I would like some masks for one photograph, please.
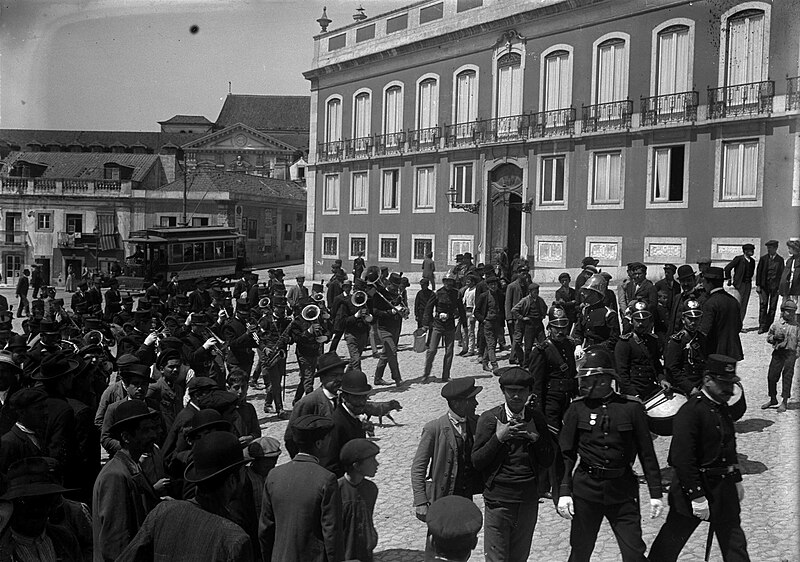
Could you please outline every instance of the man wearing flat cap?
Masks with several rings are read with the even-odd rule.
[[[740,335],[742,326],[739,302],[723,289],[724,273],[721,267],[711,266],[705,272],[701,281],[708,296],[702,307],[703,314],[698,330],[704,338],[705,353],[709,355],[716,353],[731,356],[738,361],[744,358]]]
[[[430,508],[427,521],[428,535],[425,556],[425,562],[464,562],[469,559],[472,551],[477,545],[478,534],[483,524],[483,517],[478,507],[468,499],[458,496],[445,496],[435,501]]]
[[[544,416],[539,410],[531,407],[535,398],[532,393],[534,378],[525,368],[510,366],[498,370],[499,380],[505,403],[482,413],[478,420],[472,456],[473,465],[481,474],[484,482],[485,520],[484,543],[487,562],[525,562],[528,558],[538,515],[538,474],[552,464],[554,452]]]
[[[761,255],[757,265],[755,278],[756,290],[759,297],[759,334],[766,333],[774,320],[778,302],[780,280],[784,269],[784,258],[777,253],[779,242],[773,239],[768,241],[765,245],[767,250],[766,254]]]
[[[753,244],[747,243],[742,246],[742,254],[735,256],[724,268],[725,279],[729,286],[733,286],[740,294],[740,314],[742,323],[746,314],[752,286],[752,280],[755,274],[756,264],[753,258],[755,247]]]
[[[441,497],[456,495],[472,500],[473,495],[480,492],[482,488],[482,480],[478,471],[473,467],[471,459],[477,420],[475,410],[478,404],[477,397],[483,387],[476,385],[474,377],[464,377],[451,380],[441,389],[441,395],[447,402],[448,408],[445,414],[425,424],[411,467],[411,481],[416,517],[425,522],[430,505]]]
[[[676,471],[669,492],[670,511],[650,550],[649,557],[650,562],[673,562],[678,560],[681,551],[701,521],[709,521],[711,529],[716,535],[723,559],[727,561],[749,561],[746,538],[741,526],[740,503],[744,496],[742,476],[738,466],[734,421],[727,403],[733,395],[734,384],[738,382],[735,358],[713,353],[707,358],[701,391],[693,396],[678,412],[673,421],[674,430],[667,461]]]
[[[337,479],[333,473],[319,465],[318,455],[327,449],[326,442],[333,427],[333,421],[328,417],[310,413],[297,418],[292,426],[293,440],[299,451],[291,461],[273,469],[267,477],[259,523],[259,536],[263,560],[275,562],[326,562],[343,560],[342,501]]]

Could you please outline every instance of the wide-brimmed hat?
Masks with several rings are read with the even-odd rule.
[[[340,388],[341,392],[354,395],[368,395],[372,390],[372,386],[368,384],[366,374],[359,370],[350,370],[343,375]]]
[[[144,401],[131,399],[124,401],[111,412],[111,424],[108,430],[113,433],[118,430],[125,424],[133,421],[155,417],[159,415],[158,411],[149,408]]]
[[[10,466],[6,477],[7,483],[6,493],[0,496],[0,500],[8,501],[20,498],[61,494],[76,489],[63,487],[55,482],[51,467],[56,464],[55,460],[44,457],[28,457],[15,462]]]
[[[76,359],[69,357],[63,353],[53,353],[45,356],[41,363],[31,376],[32,379],[42,381],[53,380],[63,376],[71,375],[78,371],[81,367],[81,363]]]
[[[193,461],[188,465],[184,473],[184,479],[189,482],[197,484],[227,473],[248,462],[245,458],[239,440],[232,433],[225,431],[214,431],[195,442],[192,448]]]
[[[328,372],[338,368],[342,368],[349,364],[334,352],[328,352],[323,354],[318,358],[317,365],[316,376],[318,377]]]
[[[449,380],[451,381],[444,385],[441,391],[441,396],[447,400],[458,399],[467,399],[475,396],[482,391],[483,387],[475,384],[475,379],[472,377],[466,377]]]
[[[222,431],[230,431],[232,427],[229,421],[223,419],[221,414],[217,410],[211,409],[202,409],[195,414],[191,429],[187,431],[187,437],[194,439],[199,432],[211,429]]]

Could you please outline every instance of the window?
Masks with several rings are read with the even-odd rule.
[[[651,201],[659,203],[680,202],[684,200],[684,178],[685,146],[678,146],[654,148],[652,162],[652,182]]]
[[[415,210],[424,210],[433,211],[435,207],[435,172],[434,167],[421,167],[416,169],[416,180],[414,196]]]
[[[669,27],[658,34],[657,73],[656,95],[665,95],[691,91],[690,59],[689,38],[689,27],[682,25]]]
[[[346,46],[346,34],[342,32],[342,34],[329,38],[328,50],[331,51],[336,50],[342,48]]]
[[[322,258],[329,258],[338,259],[338,234],[322,234]]]
[[[473,253],[473,247],[474,237],[470,235],[450,235],[448,238],[448,259],[447,261],[448,265],[455,265],[455,256],[459,254],[469,253]]]
[[[360,28],[356,29],[356,43],[361,42],[375,38],[375,24],[373,24]]]
[[[323,212],[335,214],[339,212],[339,175],[334,174],[324,176]]]
[[[474,201],[473,163],[453,164],[453,186],[456,191],[455,202],[461,204],[472,204]]]
[[[420,24],[424,24],[436,20],[443,18],[443,3],[441,2],[436,4],[435,4],[421,8],[420,11],[419,18]]]
[[[116,166],[104,166],[104,179],[109,180],[120,180],[120,168]]]
[[[326,105],[326,119],[325,142],[328,143],[333,143],[341,141],[341,99],[337,98],[329,99]]]
[[[83,233],[83,216],[80,214],[66,214],[65,218],[66,230],[69,233]]]
[[[255,219],[247,219],[247,239],[254,240],[258,238],[258,221]]]
[[[422,235],[412,234],[412,254],[411,263],[420,264],[429,252],[434,253],[434,235]]]
[[[765,39],[765,12],[761,10],[748,10],[738,13],[727,20],[727,58],[725,84],[730,85],[746,84],[766,80],[766,67],[765,62],[767,50],[767,45]]]
[[[404,13],[397,16],[387,19],[386,24],[386,34],[388,35],[407,28],[408,20],[408,13]]]
[[[541,173],[540,204],[544,205],[553,204],[563,204],[565,201],[565,166],[566,158],[563,154],[558,156],[545,156],[541,158]]]
[[[477,119],[478,92],[477,71],[469,69],[458,73],[455,79],[455,104],[454,123],[459,124],[470,124]],[[472,130],[471,125],[468,127],[458,127],[456,131],[456,136],[460,138],[472,135]]]
[[[209,218],[207,217],[192,217],[191,225],[194,227],[202,227],[209,226]]]
[[[478,7],[483,6],[483,0],[457,0],[457,5],[456,12],[458,13]]]
[[[426,129],[434,127],[438,124],[438,81],[434,78],[428,78],[418,83],[417,110],[417,129]]]
[[[752,200],[757,199],[758,146],[758,140],[723,142],[722,192],[721,197],[723,201]]]
[[[391,234],[379,234],[379,261],[399,262],[399,235]]]
[[[177,243],[170,245],[170,252],[169,261],[171,265],[183,263],[184,259],[184,253],[183,244]]]
[[[614,38],[603,42],[597,47],[597,54],[596,103],[600,104],[625,100],[627,96],[627,51],[625,39]]]
[[[293,225],[290,223],[284,223],[283,234],[283,240],[286,241],[292,241],[293,231]]]
[[[353,138],[361,138],[368,137],[371,133],[371,95],[367,92],[361,92],[354,97]]]
[[[359,212],[364,213],[368,212],[368,195],[369,189],[367,172],[358,172],[351,175],[351,212],[357,213]]]
[[[52,213],[37,213],[37,227],[36,227],[38,231],[48,231],[52,230]]]
[[[498,76],[497,87],[497,117],[503,117],[520,115],[522,112],[522,79],[521,54],[514,52],[510,52],[500,57],[497,61]]]
[[[383,133],[388,134],[400,132],[402,128],[403,107],[402,90],[401,86],[397,85],[393,85],[385,90],[384,95]]]
[[[598,205],[621,204],[622,184],[622,155],[620,151],[612,152],[595,153],[593,160],[592,189],[591,198],[591,202]]]
[[[160,227],[177,227],[177,216],[160,216]]]
[[[570,53],[565,50],[557,50],[547,55],[544,60],[544,100],[543,111],[548,111],[570,107],[571,103],[571,78]]]
[[[350,252],[349,259],[355,259],[361,251],[366,258],[367,255],[367,234],[350,234]]]
[[[382,176],[381,199],[381,211],[399,212],[399,199],[400,193],[399,170],[384,170]]]

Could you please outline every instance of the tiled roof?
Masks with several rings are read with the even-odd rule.
[[[196,191],[205,192],[209,191],[228,192],[236,194],[287,199],[304,204],[306,200],[306,190],[302,185],[292,181],[262,177],[238,172],[230,172],[201,169],[189,174],[187,181],[190,191]],[[161,187],[159,189],[168,191],[183,190],[184,186],[183,177]]]
[[[220,128],[240,123],[245,124],[253,128],[267,132],[286,131],[299,131],[308,132],[310,125],[310,96],[244,95],[240,94],[229,94],[226,98],[215,125]]]
[[[2,173],[6,175],[15,162],[22,161],[46,166],[46,170],[41,177],[46,178],[104,179],[104,166],[108,163],[115,163],[133,169],[131,180],[140,183],[160,161],[158,155],[146,154],[77,153],[61,152],[20,152],[16,151],[11,153],[3,160]]]
[[[169,133],[144,131],[140,132],[130,131],[84,131],[50,130],[0,129],[0,145],[17,146],[24,150],[27,145],[35,140],[43,147],[51,143],[58,143],[65,147],[76,143],[88,147],[94,145],[101,145],[107,147],[117,144],[132,146],[139,144],[145,146],[157,154],[164,145],[171,143],[176,146],[180,146],[202,136],[207,133]]]
[[[191,124],[210,125],[214,124],[204,116],[198,115],[176,115],[165,121],[157,122],[162,125],[167,124]]]

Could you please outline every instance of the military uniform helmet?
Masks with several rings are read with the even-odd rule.
[[[606,374],[613,376],[616,372],[613,360],[611,356],[605,349],[598,347],[586,349],[582,364],[578,369],[577,374],[577,378]]]
[[[652,314],[647,310],[647,304],[641,301],[634,301],[629,307],[631,314],[631,320],[643,320],[651,318]]]
[[[565,312],[563,308],[559,307],[551,307],[548,313],[548,327],[553,326],[553,327],[562,328],[569,326],[570,321]]]
[[[597,273],[592,275],[581,288],[583,290],[588,290],[593,291],[601,295],[601,296],[605,296],[606,291],[608,286],[608,280],[601,274]]]
[[[698,301],[694,300],[690,300],[686,302],[686,309],[682,313],[683,318],[700,318],[703,314]]]

